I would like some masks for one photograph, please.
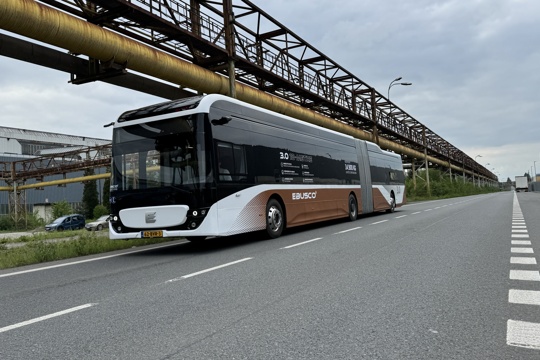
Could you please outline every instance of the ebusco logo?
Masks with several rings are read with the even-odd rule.
[[[312,199],[316,199],[317,194],[316,190],[315,192],[302,192],[304,193],[294,192],[292,194],[292,200],[297,200]]]

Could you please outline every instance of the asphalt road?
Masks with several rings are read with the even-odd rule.
[[[536,262],[540,237],[540,193],[505,193],[410,204],[393,213],[362,217],[354,222],[338,221],[291,231],[276,240],[259,240],[252,234],[224,239],[213,239],[197,244],[183,242],[15,269],[0,271],[0,359],[387,359],[540,359],[540,267]]]

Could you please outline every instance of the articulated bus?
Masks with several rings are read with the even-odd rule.
[[[278,238],[284,229],[316,222],[340,218],[356,219],[358,215],[378,211],[392,211],[404,203],[404,175],[400,156],[380,149],[377,145],[248,104],[225,96],[212,94],[171,101],[126,112],[119,117],[113,128],[111,192],[110,197],[112,214],[109,229],[110,239],[124,239],[154,237],[184,237],[191,241],[255,231],[265,231],[270,238]]]

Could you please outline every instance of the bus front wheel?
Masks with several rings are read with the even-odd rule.
[[[270,238],[275,238],[279,237],[284,229],[285,225],[285,221],[283,211],[280,203],[275,199],[270,199],[266,207],[266,231]]]

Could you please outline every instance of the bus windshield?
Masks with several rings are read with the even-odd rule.
[[[206,160],[202,130],[198,136],[198,123],[194,114],[185,117],[145,123],[116,128],[113,135],[112,190],[130,190],[165,187],[169,186],[194,188],[207,181],[207,175],[211,168],[210,164]]]

